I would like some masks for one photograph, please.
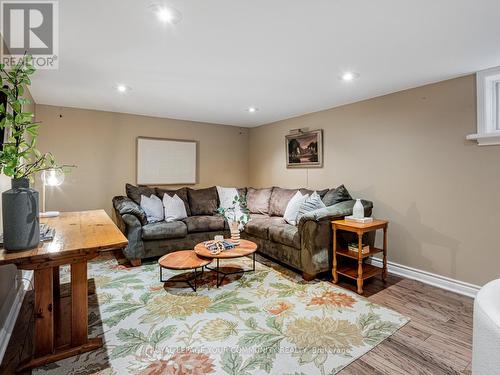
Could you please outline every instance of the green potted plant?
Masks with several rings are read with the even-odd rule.
[[[249,222],[250,218],[249,211],[247,205],[246,197],[241,197],[238,195],[236,195],[233,200],[231,207],[227,208],[218,208],[218,213],[224,216],[227,221],[229,225],[231,235],[231,239],[234,244],[239,245],[240,241],[240,230]]]
[[[30,187],[30,182],[34,182],[34,175],[38,172],[50,169],[62,169],[64,166],[58,166],[50,153],[42,153],[35,148],[40,124],[34,121],[33,113],[25,110],[25,106],[31,103],[25,96],[28,87],[31,83],[30,77],[35,71],[31,56],[25,56],[15,66],[7,70],[4,64],[0,64],[0,91],[4,93],[7,99],[7,105],[0,104],[0,128],[4,129],[5,137],[4,143],[0,145],[0,173],[10,177],[12,188],[2,194],[3,235],[4,249],[9,250],[19,250],[32,248],[38,245],[39,239],[39,193]]]

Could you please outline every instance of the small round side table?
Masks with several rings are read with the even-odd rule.
[[[203,274],[204,267],[212,262],[212,259],[204,258],[199,256],[192,250],[182,250],[167,254],[160,258],[158,261],[160,269],[160,281],[162,282],[173,281],[171,282],[181,281],[186,282],[196,293],[197,285],[197,280],[198,274]],[[175,280],[175,277],[164,281],[162,272],[163,268],[174,270],[193,270],[193,278],[179,280]],[[201,267],[201,272],[196,271]],[[195,282],[192,285],[191,281]]]

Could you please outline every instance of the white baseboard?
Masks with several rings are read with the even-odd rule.
[[[3,327],[0,328],[0,364],[2,361],[13,331],[14,327],[27,290],[29,289],[29,284],[32,283],[33,276],[33,272],[28,272],[23,275],[23,279],[21,281],[22,286],[17,288],[13,288],[9,296],[5,299],[5,303],[9,303],[11,300],[10,305],[11,306]]]
[[[475,285],[421,270],[388,261],[388,272],[396,275],[415,280],[453,292],[474,298],[479,290],[480,286]],[[381,267],[382,265],[382,260],[378,258],[370,257],[368,261],[370,264]]]

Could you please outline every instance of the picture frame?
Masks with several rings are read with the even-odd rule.
[[[323,129],[304,132],[300,131],[297,133],[286,135],[285,142],[286,168],[319,168],[323,167]]]

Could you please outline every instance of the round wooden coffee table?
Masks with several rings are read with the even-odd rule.
[[[160,271],[160,281],[162,282],[173,281],[171,282],[180,281],[186,282],[196,293],[197,284],[198,268],[201,268],[201,274],[203,273],[204,267],[212,262],[212,258],[204,258],[199,256],[192,250],[182,250],[180,251],[176,251],[165,255],[158,260]],[[193,279],[188,279],[176,280],[173,278],[164,281],[162,273],[163,268],[174,270],[193,270]],[[194,280],[194,284],[190,283]]]
[[[218,288],[226,276],[241,273],[255,271],[255,254],[258,247],[256,243],[248,240],[241,239],[239,245],[232,249],[225,250],[217,254],[213,254],[205,247],[204,242],[197,244],[194,248],[194,252],[199,256],[203,258],[209,258],[216,259],[216,267],[214,268],[204,267],[207,269],[216,272],[217,278],[217,288]],[[230,259],[244,257],[244,256],[252,255],[252,268],[247,270],[241,270],[233,272],[225,272],[220,269],[219,264],[219,259]],[[223,275],[219,283],[219,274]]]

